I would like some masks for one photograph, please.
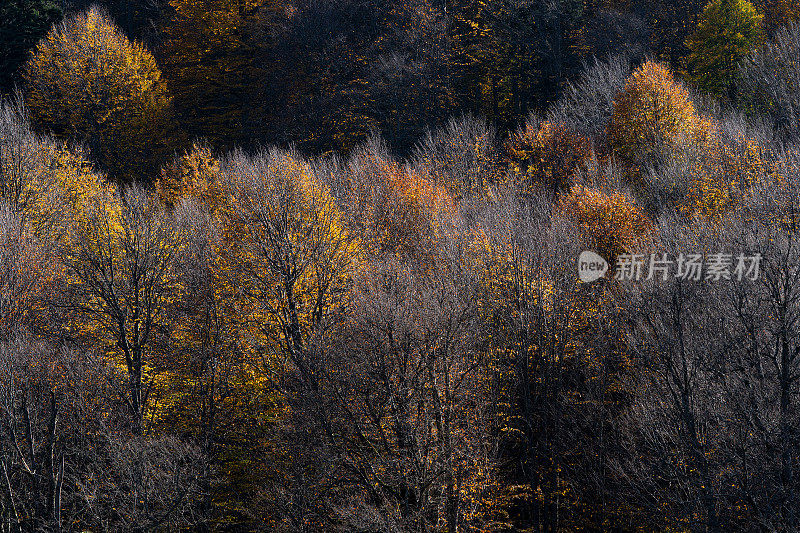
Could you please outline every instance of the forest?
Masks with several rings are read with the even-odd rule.
[[[166,532],[387,533],[800,532],[800,2],[789,0],[242,0],[0,0],[0,533]]]

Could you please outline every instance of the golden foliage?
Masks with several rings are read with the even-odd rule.
[[[97,157],[116,177],[139,178],[160,149],[159,140],[169,102],[165,84],[154,58],[139,42],[132,42],[96,7],[71,17],[51,30],[39,43],[24,67],[25,95],[34,122],[59,135],[75,135],[89,142]]]
[[[0,208],[0,341],[7,341],[14,327],[30,323],[41,309],[37,297],[54,276],[53,268],[45,260],[45,250],[37,242],[28,229],[20,225],[11,212]]]
[[[689,191],[680,207],[685,214],[711,220],[718,220],[736,206],[743,191],[767,179],[776,177],[776,169],[765,157],[763,147],[751,139],[743,136],[731,142],[724,142],[715,135],[700,157],[696,158],[689,167]]]
[[[343,217],[328,188],[319,182],[308,165],[284,152],[258,156],[255,161],[244,159],[231,163],[225,174],[226,202],[219,214],[221,233],[214,269],[219,300],[223,302],[229,314],[247,334],[242,336],[248,345],[246,349],[265,356],[271,361],[279,353],[302,351],[318,325],[340,309],[350,285],[350,277],[360,254],[358,242],[350,236]]]
[[[585,241],[601,255],[612,262],[649,231],[652,223],[638,206],[619,192],[606,193],[598,189],[576,186],[559,202],[558,212],[576,223]]]
[[[213,208],[219,207],[218,203],[222,194],[219,186],[220,172],[220,163],[212,154],[210,148],[204,145],[194,143],[191,149],[186,151],[182,156],[162,168],[160,177],[155,184],[155,189],[161,201],[168,206],[174,206],[183,198],[188,197],[196,199],[206,206]]]
[[[2,175],[4,179],[0,185],[4,191],[3,197],[12,201],[12,209],[19,213],[38,238],[56,242],[68,237],[69,230],[85,221],[88,215],[87,206],[96,198],[111,198],[114,194],[113,187],[92,169],[92,165],[80,156],[57,144],[42,141],[28,144],[23,148],[24,152],[10,158],[3,157],[0,161],[4,168]],[[31,165],[26,172],[16,172],[11,167],[22,163]]]
[[[760,0],[754,3],[764,15],[763,23],[767,29],[774,29],[785,25],[792,22],[800,21],[800,4],[795,0]]]
[[[623,163],[631,174],[635,175],[641,171],[644,165],[658,162],[671,150],[685,143],[704,143],[709,134],[709,124],[698,116],[687,90],[675,81],[669,69],[663,65],[648,61],[632,74],[620,95],[615,99],[612,117],[608,129],[609,140],[615,156]]]
[[[69,248],[75,244],[76,228],[85,227],[91,216],[91,206],[98,201],[108,202],[116,198],[115,191],[81,154],[72,151],[46,137],[36,135],[32,133],[24,113],[3,103],[0,107],[0,210],[3,218],[0,233],[2,252],[3,274],[0,278],[0,291],[3,295],[4,304],[0,319],[5,325],[30,325],[32,321],[45,322],[50,318],[44,311],[44,303],[49,297],[57,295],[65,284],[65,274],[55,256],[58,247]]]
[[[348,201],[351,223],[361,235],[368,252],[376,256],[393,255],[405,260],[410,260],[423,270],[427,270],[437,255],[441,239],[452,234],[459,223],[459,215],[453,197],[446,187],[437,183],[425,175],[403,168],[395,162],[369,154],[361,163],[358,173],[354,173],[348,180]]]
[[[748,0],[711,0],[704,9],[694,33],[686,42],[690,52],[688,60],[691,71],[691,78],[700,88],[716,95],[721,95],[727,90],[734,78],[738,63],[753,49],[757,46],[762,37],[761,24],[763,18]]]
[[[571,131],[565,125],[545,122],[536,131],[529,125],[522,131],[512,136],[506,144],[507,157],[519,192],[524,195],[543,189],[557,193],[568,190],[572,185],[572,177],[575,167],[592,155],[592,145],[590,139]]]
[[[591,140],[571,131],[563,125],[545,122],[536,131],[529,125],[522,131],[511,137],[506,145],[510,167],[517,182],[517,188],[522,195],[529,194],[540,188],[556,193],[569,190],[572,185],[572,176],[576,166],[591,156],[592,152]]]
[[[387,194],[379,200],[382,202],[374,207],[373,243],[382,251],[401,255],[406,257],[429,258],[431,253],[435,252],[437,239],[445,229],[449,217],[455,213],[455,206],[452,198],[444,187],[438,186],[414,173],[402,170],[397,164],[391,163],[382,169],[382,178],[386,179]]]

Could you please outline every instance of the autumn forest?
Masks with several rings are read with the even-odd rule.
[[[252,0],[0,0],[0,533],[164,532],[391,533],[800,532],[800,4],[792,0]]]

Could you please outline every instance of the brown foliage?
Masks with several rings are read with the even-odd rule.
[[[764,15],[764,24],[767,30],[772,30],[778,28],[791,22],[797,22],[800,18],[800,4],[795,0],[761,0],[754,3]]]
[[[402,168],[397,163],[369,155],[350,181],[350,198],[351,212],[356,224],[364,234],[364,240],[375,255],[394,254],[409,259],[419,258],[421,264],[426,264],[435,257],[438,240],[452,230],[458,219],[456,207],[453,198],[446,188],[415,172]]]

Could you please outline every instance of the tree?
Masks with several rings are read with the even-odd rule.
[[[343,509],[331,506],[335,516],[346,524],[346,529],[375,529],[386,523],[398,531],[420,531],[441,524],[443,531],[456,532],[469,525],[479,527],[494,505],[492,467],[494,456],[492,403],[482,387],[488,385],[486,360],[481,357],[478,310],[480,269],[473,269],[471,250],[456,239],[448,245],[436,264],[438,276],[419,274],[415,259],[389,253],[384,260],[376,260],[357,277],[351,311],[332,353],[323,390],[334,430],[325,439],[333,449],[343,451],[332,458],[334,467],[328,477],[336,488],[331,503],[348,498],[353,504]]]
[[[0,415],[3,438],[0,442],[0,470],[4,480],[4,489],[0,498],[0,513],[10,531],[38,530],[63,531],[86,510],[81,501],[79,485],[83,475],[95,466],[98,455],[94,433],[100,430],[103,409],[108,413],[107,390],[103,386],[105,367],[89,354],[70,350],[26,332],[24,326],[17,329],[13,337],[0,342]]]
[[[587,66],[577,78],[569,82],[560,100],[555,103],[548,113],[546,120],[563,124],[577,134],[602,141],[614,111],[614,103],[618,94],[622,92],[631,73],[631,58],[624,54],[612,56],[605,61],[596,60]]]
[[[656,276],[654,280],[620,286],[620,300],[632,318],[627,344],[631,352],[631,369],[624,381],[634,397],[620,416],[620,430],[624,436],[620,444],[623,451],[613,469],[630,481],[624,485],[625,497],[642,509],[651,522],[647,527],[655,529],[683,526],[698,531],[719,531],[724,477],[725,459],[719,448],[725,446],[724,413],[715,404],[715,396],[721,392],[718,386],[722,378],[716,374],[717,351],[723,344],[720,335],[718,308],[714,300],[714,284],[676,278],[662,279]],[[666,221],[661,230],[659,243],[671,258],[691,253],[705,244],[702,227],[684,229],[673,221]]]
[[[72,320],[65,325],[77,339],[94,345],[121,369],[124,383],[118,392],[128,411],[133,433],[140,434],[144,429],[144,417],[148,409],[148,399],[156,384],[155,376],[160,370],[157,346],[169,338],[166,310],[182,294],[174,258],[182,245],[183,232],[148,194],[137,187],[125,192],[124,205],[118,197],[95,199],[90,206],[91,214],[75,232],[75,239],[60,251],[70,289],[66,306],[74,312]]]
[[[259,413],[259,417],[272,416],[276,418],[271,433],[281,444],[272,451],[260,485],[271,488],[270,496],[259,512],[279,507],[275,514],[259,517],[267,523],[284,520],[293,524],[293,530],[318,522],[321,510],[317,505],[328,464],[325,457],[326,449],[307,445],[326,434],[330,415],[323,390],[328,374],[328,348],[334,328],[343,320],[352,284],[352,277],[361,255],[361,249],[328,187],[318,179],[308,165],[291,154],[274,149],[250,156],[237,151],[223,161],[222,187],[227,193],[227,201],[218,213],[220,237],[214,265],[217,291],[222,300],[222,310],[233,323],[238,349],[255,365],[251,366],[253,390],[272,402],[272,411]]]
[[[155,190],[160,200],[169,207],[173,207],[179,204],[181,200],[187,198],[195,200],[204,207],[209,208],[219,207],[221,201],[220,197],[221,193],[219,179],[221,174],[220,163],[212,154],[209,147],[195,142],[191,149],[186,151],[182,156],[169,163],[162,168],[160,178],[155,181]]]
[[[584,286],[575,278],[574,263],[563,259],[576,257],[589,243],[570,225],[550,215],[550,200],[540,196],[521,206],[516,202],[497,205],[483,227],[487,239],[485,283],[487,292],[481,303],[485,327],[492,333],[486,345],[493,372],[492,386],[498,393],[496,415],[499,456],[495,464],[501,483],[491,494],[505,513],[505,519],[492,524],[497,531],[518,530],[550,531],[612,528],[619,510],[613,500],[613,483],[605,469],[614,447],[613,412],[624,393],[619,386],[619,372],[625,368],[616,337],[614,310],[606,284]]]
[[[767,32],[771,33],[786,25],[800,21],[800,6],[792,0],[755,0],[754,4],[764,15],[764,27]]]
[[[158,45],[155,49],[174,99],[175,115],[188,139],[206,138],[218,147],[230,148],[245,140],[244,133],[263,126],[249,122],[248,117],[259,106],[253,105],[262,98],[258,91],[261,67],[258,59],[271,41],[271,33],[275,30],[270,17],[279,15],[279,10],[271,0],[170,0],[166,2],[168,15],[160,21]]]
[[[630,175],[639,177],[648,166],[657,166],[677,147],[688,141],[701,144],[708,134],[710,126],[698,116],[688,91],[676,81],[666,66],[648,61],[634,72],[627,81],[623,90],[614,101],[614,109],[608,129],[609,143],[615,155],[626,167]]]
[[[429,131],[418,144],[411,158],[413,171],[431,180],[435,185],[445,187],[457,202],[467,203],[476,199],[485,199],[502,180],[498,154],[496,149],[497,137],[496,131],[488,125],[486,121],[470,115],[466,115],[459,118],[452,118],[442,127],[435,131]]]
[[[114,196],[111,188],[79,151],[73,151],[49,137],[36,134],[32,131],[23,107],[2,101],[0,105],[0,204],[5,226],[2,232],[4,272],[1,282],[4,301],[0,315],[0,336],[5,337],[19,327],[25,327],[35,334],[47,335],[55,333],[62,321],[56,318],[60,312],[51,304],[61,298],[64,281],[63,271],[56,259],[58,246],[68,246],[73,242],[74,228],[86,223],[91,204]]]
[[[652,224],[638,206],[621,193],[616,191],[607,193],[597,189],[578,186],[572,188],[569,195],[563,196],[558,205],[558,211],[575,222],[587,244],[613,264],[619,254],[624,253],[648,232]]]
[[[592,156],[591,142],[586,138],[569,130],[562,124],[543,122],[537,130],[531,122],[511,138],[507,145],[508,157],[520,195],[529,195],[538,188],[551,192],[554,196],[561,192],[568,191],[573,186],[572,177],[576,167]]]
[[[776,175],[776,165],[767,155],[768,151],[758,143],[742,135],[733,139],[725,139],[723,135],[715,134],[711,141],[688,166],[687,171],[689,182],[687,190],[683,191],[683,198],[675,198],[675,204],[686,212],[698,217],[720,221],[728,213],[746,196],[749,189],[763,180]]]
[[[0,107],[0,371],[0,475],[4,480],[0,498],[0,510],[5,528],[11,531],[41,530],[64,531],[79,523],[81,528],[147,530],[160,527],[174,528],[193,523],[198,491],[198,455],[195,447],[172,436],[154,439],[137,435],[136,413],[130,407],[138,396],[146,398],[149,379],[134,387],[133,373],[152,371],[153,351],[145,352],[145,363],[137,367],[137,348],[159,344],[137,336],[137,323],[157,337],[147,316],[164,301],[151,297],[160,290],[150,285],[132,296],[131,284],[148,285],[143,279],[162,265],[154,265],[150,237],[170,250],[184,248],[153,227],[169,220],[129,215],[137,203],[130,195],[124,210],[113,190],[85,159],[52,139],[32,133],[20,108],[1,102]],[[132,365],[120,362],[128,346]]]
[[[687,42],[690,53],[688,59],[691,78],[700,88],[718,96],[726,92],[734,80],[738,63],[761,42],[762,34],[761,24],[763,18],[748,0],[712,0],[704,9],[696,30]]]
[[[18,80],[17,73],[19,68],[25,61],[28,53],[45,33],[49,30],[51,25],[61,19],[63,13],[57,2],[49,0],[9,0],[0,7],[0,93],[9,93],[13,87],[14,82]]]
[[[759,274],[739,280],[737,275],[722,286],[715,307],[723,312],[732,326],[724,329],[726,345],[735,349],[723,352],[720,362],[725,362],[731,384],[729,405],[733,411],[731,418],[742,427],[737,432],[744,441],[730,447],[738,468],[731,473],[736,477],[732,484],[740,488],[735,495],[748,503],[749,519],[769,529],[796,529],[800,521],[797,511],[800,492],[796,462],[800,454],[800,427],[792,413],[797,409],[800,378],[800,295],[797,288],[800,275],[797,262],[800,252],[798,244],[797,157],[793,155],[784,160],[784,175],[777,178],[768,176],[753,185],[737,210],[725,219],[725,227],[718,238],[734,250],[741,250],[747,255],[761,254]]]
[[[38,45],[24,67],[25,95],[32,119],[40,127],[63,137],[73,136],[89,145],[97,161],[117,179],[128,180],[140,179],[145,181],[153,173],[165,147],[164,131],[170,103],[165,84],[154,58],[140,43],[130,42],[104,13],[94,6],[86,12],[74,15],[52,29]]]
[[[750,115],[756,117],[766,116],[771,120],[783,139],[789,141],[797,138],[800,133],[797,126],[800,115],[800,94],[797,89],[797,80],[800,75],[800,24],[794,23],[778,31],[771,40],[749,54],[740,63],[736,83],[738,104]]]
[[[36,320],[33,315],[41,302],[37,297],[52,278],[53,272],[45,260],[49,248],[37,240],[30,227],[23,222],[23,215],[13,211],[6,200],[2,199],[0,203],[0,269],[2,273],[0,277],[0,341],[11,339],[19,328],[31,325]]]
[[[21,218],[25,226],[44,242],[54,243],[65,238],[70,227],[84,216],[87,199],[106,196],[112,192],[108,184],[97,172],[81,151],[68,148],[50,137],[33,133],[24,105],[1,101],[0,106],[0,194],[8,203],[11,210]]]
[[[197,478],[205,465],[197,447],[174,436],[154,437],[133,436],[112,438],[102,443],[104,453],[90,468],[87,482],[81,487],[84,509],[87,515],[82,520],[118,530],[151,531],[163,528],[172,530],[191,527],[198,523],[196,511],[201,489]]]
[[[169,321],[173,340],[164,358],[165,371],[161,376],[163,385],[153,398],[153,417],[156,432],[189,434],[203,453],[204,466],[200,479],[203,493],[196,505],[204,527],[252,528],[263,515],[243,510],[257,509],[266,480],[280,475],[272,448],[277,438],[265,438],[274,428],[280,412],[277,393],[269,382],[262,357],[254,357],[249,332],[235,303],[231,306],[229,286],[231,272],[224,270],[220,254],[224,252],[224,210],[230,206],[222,178],[222,165],[204,145],[197,145],[166,166],[156,184],[156,194],[175,218],[187,227],[187,239],[178,254],[179,282],[185,289],[185,297],[170,305]]]
[[[438,254],[438,244],[444,236],[453,231],[458,215],[452,197],[446,188],[410,170],[401,168],[394,160],[381,158],[379,154],[365,150],[353,157],[345,200],[354,217],[350,221],[354,232],[358,234],[366,252],[370,257],[380,260],[387,256],[400,257],[406,260],[413,260],[413,267],[424,271],[433,265]]]
[[[267,364],[283,361],[293,366],[298,378],[309,387],[315,387],[314,361],[309,359],[313,339],[324,330],[323,325],[343,302],[349,282],[349,275],[358,257],[359,248],[348,233],[342,214],[326,186],[317,179],[307,165],[288,154],[275,151],[259,153],[253,160],[241,152],[233,153],[222,181],[231,198],[222,212],[223,247],[220,251],[220,270],[231,305],[241,305],[238,315],[241,325],[249,331],[251,347],[263,356]]]

